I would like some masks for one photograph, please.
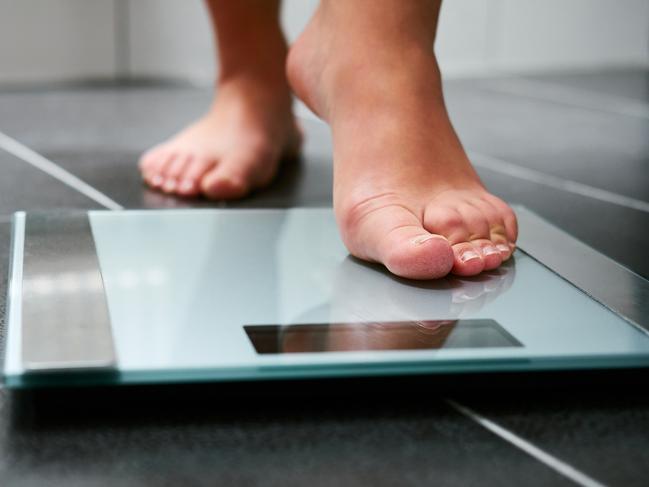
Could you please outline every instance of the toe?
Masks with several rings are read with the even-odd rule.
[[[246,195],[249,191],[249,185],[245,177],[240,171],[234,170],[225,170],[219,165],[204,175],[200,183],[200,189],[208,198],[217,200],[222,199],[237,199]]]
[[[164,150],[163,148],[159,147],[150,150],[143,154],[139,162],[139,166],[142,177],[148,185],[158,187],[162,184],[163,180],[160,175],[161,168],[163,167],[168,158],[168,151]]]
[[[457,195],[457,202],[449,203],[445,205],[429,205],[425,213],[424,222],[427,230],[443,235],[448,238],[454,249],[455,259],[453,273],[466,276],[475,274],[483,270],[490,270],[496,268],[511,255],[512,249],[508,235],[513,232],[507,230],[506,221],[509,217],[504,210],[509,208],[505,203],[490,195],[486,194],[487,199],[480,196],[469,195],[469,197]],[[475,252],[479,255],[479,259],[475,256]],[[498,200],[495,204],[491,199]]]
[[[384,241],[380,247],[380,260],[392,273],[402,277],[413,279],[434,279],[443,277],[449,273],[453,262],[452,253],[449,242],[442,236],[425,232],[421,225],[416,226],[395,228]]]
[[[491,240],[485,239],[479,239],[471,242],[474,248],[478,249],[480,251],[484,264],[484,270],[489,270],[497,268],[503,262],[503,254]]]
[[[431,205],[426,210],[424,216],[424,226],[429,232],[439,234],[445,236],[452,244],[469,241],[470,236],[470,232],[463,216],[456,208],[448,206],[436,205]]]
[[[414,279],[431,279],[443,277],[449,273],[453,265],[453,254],[448,240],[442,236],[430,233],[424,229],[420,218],[403,206],[394,204],[373,209],[352,207],[351,211],[341,211],[340,221],[343,240],[352,254],[362,259],[383,263],[394,274],[402,277]]]
[[[250,150],[240,153],[224,156],[216,167],[204,176],[201,182],[201,189],[208,198],[215,199],[237,199],[247,195],[252,189],[260,185],[267,168],[275,166],[277,156],[269,151]]]
[[[471,241],[488,235],[488,225],[480,213],[468,204],[461,202],[454,206],[430,205],[427,209],[424,216],[424,225],[427,230],[445,236],[452,246],[453,258],[452,273],[461,276],[469,276],[478,274],[486,268],[481,249],[471,244]]]
[[[458,203],[457,208],[461,216],[465,226],[469,234],[468,240],[487,239],[490,235],[490,224],[488,215],[484,208],[476,205],[470,200],[468,201]]]
[[[146,182],[152,187],[157,189],[161,189],[165,182],[165,177],[164,175],[167,168],[175,158],[175,154],[170,152],[161,152],[159,155],[157,160],[149,166],[143,175]]]
[[[504,228],[501,237],[504,237],[505,242],[498,241],[499,244],[507,244],[510,248],[510,256],[515,244],[518,234],[518,227],[516,215],[512,208],[499,198],[493,195],[488,194],[486,198],[491,205],[495,208],[498,214]],[[502,240],[502,238],[498,238],[498,240]],[[494,239],[492,235],[492,240]]]
[[[182,175],[191,161],[191,155],[187,154],[178,154],[166,167],[163,173],[164,182],[162,186],[162,190],[168,193],[178,193],[179,182]]]
[[[510,258],[515,247],[515,243],[517,236],[517,224],[515,215],[513,211],[505,202],[490,194],[486,193],[471,202],[482,211],[489,223],[489,234],[488,238],[496,247],[500,251],[503,262]]]
[[[163,151],[161,147],[156,147],[147,151],[140,157],[139,164],[139,168],[142,174],[152,172],[159,163],[160,157]]]
[[[178,193],[185,196],[194,196],[199,194],[201,190],[201,180],[208,172],[216,166],[216,160],[202,157],[196,157],[191,160],[185,169],[183,174],[179,178]]]
[[[454,263],[451,273],[461,276],[471,276],[476,275],[483,271],[485,267],[485,263],[480,250],[469,242],[464,242],[453,245]]]
[[[503,236],[502,232],[497,229],[493,229],[491,233],[489,241],[495,246],[500,253],[501,259],[503,262],[509,259],[511,257],[515,244],[510,244],[507,238]]]

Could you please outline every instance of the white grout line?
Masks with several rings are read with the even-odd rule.
[[[605,487],[605,485],[597,481],[575,468],[543,450],[526,440],[499,425],[467,407],[462,405],[451,399],[445,399],[445,402],[460,413],[479,424],[489,431],[515,446],[553,470],[583,487]]]
[[[644,201],[629,197],[581,183],[551,175],[532,169],[527,168],[490,156],[473,151],[468,151],[469,157],[475,165],[514,177],[586,197],[645,212],[649,212],[649,202]]]
[[[645,119],[649,119],[649,103],[628,99],[623,97],[565,86],[554,82],[535,80],[524,78],[508,78],[486,83],[486,90],[507,94],[511,94],[591,110],[596,110]]]
[[[0,147],[8,152],[39,169],[88,197],[106,208],[113,210],[122,210],[124,207],[93,187],[59,166],[16,140],[1,132],[0,133]]]

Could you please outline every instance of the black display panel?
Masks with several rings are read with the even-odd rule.
[[[521,343],[493,319],[464,319],[462,320],[432,320],[377,322],[329,323],[279,325],[245,325],[244,330],[258,354],[316,353],[325,352],[455,349],[514,347],[523,347]]]

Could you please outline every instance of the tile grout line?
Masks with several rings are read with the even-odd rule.
[[[515,164],[492,156],[469,150],[468,154],[475,165],[514,177],[567,192],[644,212],[649,212],[649,202],[625,196],[585,184],[551,175]]]
[[[444,400],[447,404],[458,412],[477,423],[492,433],[498,436],[502,439],[518,448],[561,475],[571,480],[582,487],[605,487],[605,485],[541,449],[528,441],[506,429],[469,408],[460,404],[454,400],[448,398]]]
[[[647,202],[585,184],[551,175],[494,157],[471,150],[466,151],[474,164],[509,176],[547,186],[567,192],[644,212],[649,212],[649,202]],[[298,102],[296,112],[299,117],[314,121],[325,123],[316,116],[304,105]]]
[[[114,210],[121,210],[125,208],[93,187],[31,149],[0,131],[0,147],[10,153],[39,169],[81,193],[105,207]],[[546,453],[504,428],[450,399],[444,399],[448,404],[461,413],[503,439],[526,452],[538,460],[563,474],[584,487],[606,487],[565,463]],[[305,118],[314,118],[321,122],[314,114]],[[550,458],[552,462],[548,463]]]
[[[122,210],[124,207],[110,198],[106,195],[50,160],[39,154],[28,147],[0,131],[0,147],[9,153],[29,164],[44,172],[103,206],[112,210]]]
[[[581,90],[554,82],[535,80],[523,77],[512,77],[496,82],[488,82],[482,89],[498,93],[518,96],[573,107],[638,118],[649,119],[649,104],[608,94],[595,92],[591,90]]]

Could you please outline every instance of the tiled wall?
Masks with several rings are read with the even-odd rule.
[[[184,78],[208,82],[213,76],[214,64],[209,27],[201,0],[0,0],[0,82],[43,81],[124,75]],[[632,65],[649,66],[649,0],[445,0],[438,37],[437,50],[443,70],[447,75],[486,74],[496,71],[516,71]],[[318,0],[285,0],[283,23],[290,39],[295,39]]]

